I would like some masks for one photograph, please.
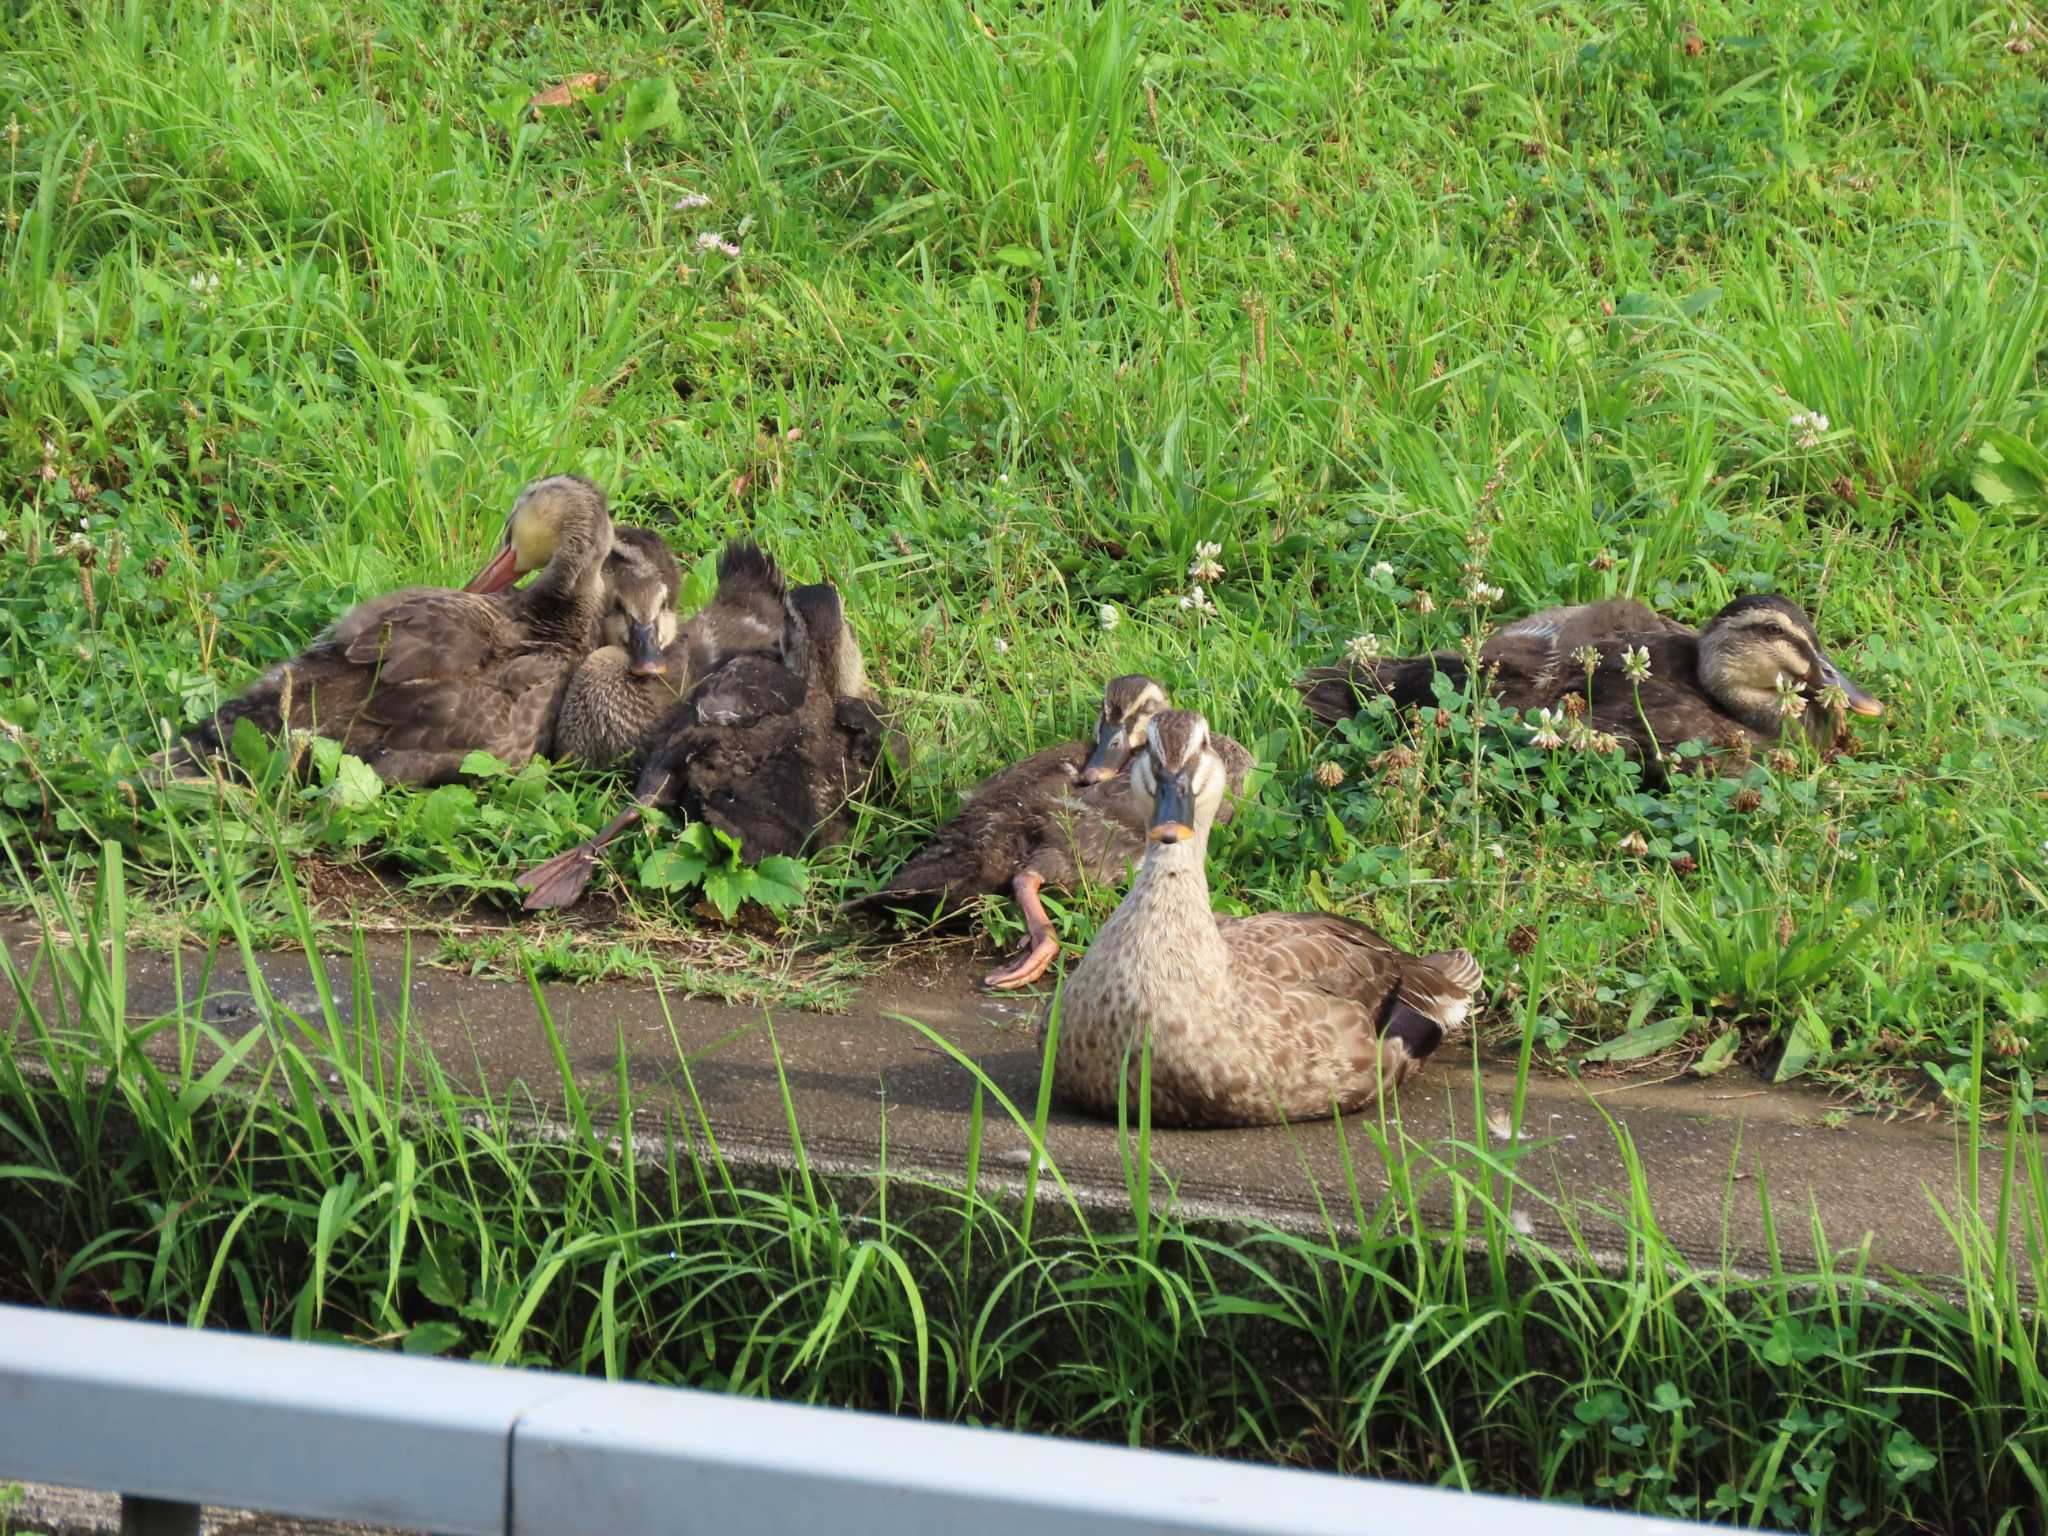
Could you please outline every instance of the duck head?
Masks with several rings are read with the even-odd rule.
[[[600,626],[600,644],[621,648],[627,655],[629,675],[647,677],[664,675],[668,669],[666,651],[677,635],[678,621],[672,602],[681,583],[678,562],[658,534],[645,528],[615,528],[612,552],[605,561],[605,581],[611,597]]]
[[[507,518],[498,554],[463,590],[481,595],[501,592],[532,571],[545,569],[569,585],[585,575],[594,577],[612,545],[612,531],[604,493],[595,483],[580,475],[560,474],[531,481],[519,494]]]
[[[1148,837],[1154,844],[1171,845],[1190,840],[1205,841],[1221,806],[1227,787],[1227,771],[1220,755],[1211,747],[1208,723],[1198,712],[1166,709],[1151,717],[1143,746],[1132,764],[1132,789],[1140,804],[1148,808]]]
[[[1775,734],[1788,720],[1799,718],[1818,739],[1835,730],[1842,709],[1872,716],[1883,714],[1883,705],[1843,674],[1821,646],[1811,620],[1798,605],[1778,595],[1753,594],[1731,601],[1702,631],[1697,651],[1701,685],[1729,712],[1764,734]]]
[[[1105,782],[1119,774],[1146,743],[1151,722],[1171,704],[1162,686],[1146,675],[1132,674],[1114,678],[1106,685],[1093,748],[1077,779],[1082,786]]]

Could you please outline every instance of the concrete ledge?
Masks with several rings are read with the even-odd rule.
[[[1782,1263],[1796,1270],[1813,1265],[1812,1212],[1835,1250],[1866,1244],[1877,1262],[1929,1277],[1952,1274],[1958,1260],[1943,1218],[1962,1207],[1963,1150],[1952,1126],[1854,1120],[1834,1130],[1823,1096],[1725,1076],[1706,1083],[1608,1080],[1588,1085],[1538,1073],[1528,1085],[1522,1144],[1506,1145],[1481,1116],[1505,1115],[1513,1089],[1512,1066],[1451,1045],[1406,1090],[1385,1127],[1429,1209],[1442,1209],[1442,1173],[1512,1162],[1533,1198],[1517,1197],[1531,1236],[1558,1245],[1577,1230],[1594,1250],[1623,1244],[1630,1171],[1614,1129],[1625,1129],[1659,1225],[1692,1263],[1763,1273],[1773,1262],[1759,1190],[1768,1188]],[[1033,1000],[982,995],[973,983],[981,968],[960,952],[931,951],[920,963],[869,980],[847,1013],[770,1012],[660,996],[652,988],[618,983],[541,988],[581,1090],[596,1111],[609,1114],[622,1047],[636,1104],[632,1132],[649,1152],[668,1148],[693,1085],[728,1164],[777,1176],[797,1162],[782,1094],[785,1081],[812,1171],[872,1179],[885,1138],[890,1172],[962,1182],[975,1084],[969,1073],[908,1021],[915,1018],[967,1056],[1028,1115],[1041,1070]],[[1369,1116],[1250,1131],[1153,1132],[1153,1156],[1186,1220],[1261,1223],[1312,1235],[1351,1227],[1347,1154],[1368,1207],[1389,1189]],[[544,1111],[562,1100],[557,1067],[526,985],[465,977],[414,963],[408,988],[401,946],[379,941],[368,946],[379,1028],[389,1036],[402,1016],[457,1083],[501,1092],[523,1084]],[[1085,1212],[1114,1222],[1129,1212],[1117,1127],[1055,1108],[1047,1148]],[[985,1103],[982,1176],[990,1190],[1021,1190],[1029,1140],[990,1097]],[[200,1015],[231,1038],[260,1023],[238,957],[222,954]],[[136,950],[127,957],[129,1016],[139,1023],[173,1011],[177,999],[169,956]],[[303,956],[261,955],[257,963],[279,1004],[317,1020],[319,1005]],[[1980,1170],[1981,1212],[1994,1218],[2000,1148],[1988,1137]],[[40,934],[19,924],[0,929],[24,970],[35,963]],[[346,959],[327,963],[343,1008],[348,1008]],[[196,950],[185,957],[188,990],[198,974]],[[1061,1200],[1051,1179],[1041,1181],[1041,1201]]]

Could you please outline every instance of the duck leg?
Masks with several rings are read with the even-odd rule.
[[[522,873],[515,882],[529,893],[523,903],[525,909],[534,911],[565,908],[575,903],[584,891],[594,871],[597,854],[610,842],[640,818],[649,800],[637,800],[607,824],[595,837],[559,856]]]
[[[994,989],[1013,989],[1031,984],[1041,977],[1059,952],[1059,941],[1039,896],[1045,877],[1029,870],[1018,872],[1012,882],[1012,892],[1026,922],[1028,942],[1024,951],[1008,963],[984,977],[984,985]]]

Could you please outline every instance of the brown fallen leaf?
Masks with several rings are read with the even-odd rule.
[[[568,77],[531,97],[528,105],[532,107],[563,107],[598,88],[603,78],[598,72],[587,72]]]

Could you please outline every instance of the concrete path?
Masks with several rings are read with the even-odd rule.
[[[1570,1216],[1596,1251],[1618,1246],[1619,1229],[1604,1215],[1622,1206],[1629,1180],[1618,1126],[1636,1149],[1655,1213],[1676,1248],[1693,1261],[1759,1271],[1769,1264],[1760,1191],[1767,1188],[1786,1265],[1799,1269],[1812,1261],[1811,1207],[1837,1250],[1867,1241],[1878,1261],[1928,1276],[1954,1272],[1956,1257],[1940,1211],[1957,1207],[1963,1161],[1952,1126],[1851,1120],[1830,1130],[1828,1102],[1810,1091],[1770,1088],[1734,1070],[1708,1082],[1574,1081],[1537,1073],[1529,1083],[1523,1142],[1511,1146],[1486,1122],[1511,1104],[1513,1063],[1487,1060],[1476,1066],[1486,1117],[1475,1112],[1475,1065],[1468,1045],[1448,1048],[1403,1092],[1394,1144],[1406,1134],[1411,1177],[1428,1188],[1424,1209],[1443,1209],[1445,1167],[1473,1168],[1473,1148],[1514,1161],[1540,1199],[1516,1201],[1536,1238],[1562,1242]],[[974,983],[984,964],[957,950],[938,950],[860,985],[849,1013],[777,1012],[660,996],[651,988],[617,984],[542,988],[580,1084],[593,1103],[610,1104],[622,1040],[636,1099],[635,1132],[664,1142],[686,1097],[683,1059],[727,1161],[769,1174],[794,1160],[781,1083],[786,1079],[811,1169],[855,1178],[874,1174],[885,1126],[892,1173],[928,1172],[957,1183],[964,1169],[974,1079],[909,1021],[914,1018],[963,1051],[1028,1116],[1041,1071],[1033,999],[982,995]],[[1349,1204],[1339,1127],[1323,1121],[1284,1129],[1154,1133],[1154,1160],[1187,1218],[1260,1221],[1311,1233],[1324,1230],[1324,1209],[1345,1226]],[[381,941],[370,948],[381,1027],[405,1012],[456,1081],[502,1091],[523,1083],[543,1105],[561,1102],[558,1071],[527,987],[415,965],[406,994],[402,948]],[[1117,1128],[1054,1108],[1047,1146],[1085,1210],[1127,1220],[1126,1184]],[[990,1099],[981,1158],[985,1181],[1015,1189],[1023,1173],[1028,1139]],[[139,1021],[171,1011],[175,1000],[169,956],[137,950],[128,955],[130,1014]],[[258,1023],[238,960],[224,956],[203,1009],[209,1023],[233,1036]],[[273,992],[285,1006],[318,1017],[305,960],[288,953],[259,960]],[[1368,1203],[1388,1187],[1368,1116],[1352,1116],[1343,1128]],[[19,963],[30,963],[39,938],[21,925],[0,925]],[[1990,1218],[1998,1174],[1996,1145],[1983,1156],[1983,1209]],[[328,962],[337,993],[348,994],[346,960]]]

